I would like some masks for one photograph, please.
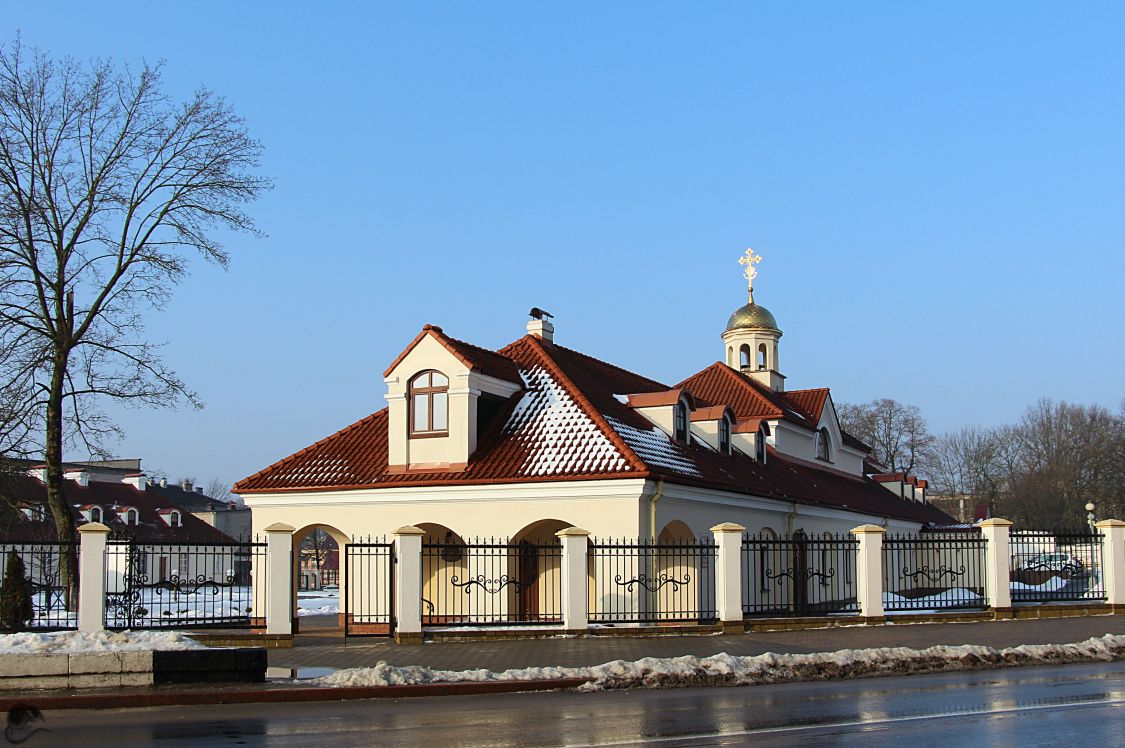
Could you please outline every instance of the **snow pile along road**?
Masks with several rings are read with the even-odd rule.
[[[207,647],[178,632],[132,631],[85,633],[76,631],[51,633],[23,633],[0,635],[0,654],[74,653],[93,652],[202,649]]]
[[[561,678],[588,678],[583,690],[751,685],[788,682],[843,679],[928,672],[965,671],[1012,666],[1110,661],[1125,657],[1125,635],[1106,635],[1071,644],[1025,645],[1003,649],[975,645],[937,646],[921,650],[898,647],[849,650],[825,653],[743,656],[733,656],[723,653],[708,657],[646,658],[633,662],[619,660],[596,666],[576,668],[554,667],[515,669],[497,673],[485,670],[449,671],[416,666],[397,667],[381,662],[373,668],[346,669],[312,681],[314,685],[345,687],[495,681],[530,681]]]

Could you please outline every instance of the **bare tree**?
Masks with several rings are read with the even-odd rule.
[[[874,451],[874,458],[890,471],[912,473],[933,441],[920,410],[917,406],[903,404],[891,399],[881,399],[865,404],[841,404],[837,410],[843,429],[870,445]]]
[[[236,501],[230,490],[233,485],[218,478],[212,478],[207,483],[204,490],[204,494],[209,497],[223,502]]]
[[[269,186],[256,174],[261,148],[223,99],[203,88],[180,104],[160,90],[160,65],[133,71],[104,60],[83,64],[68,58],[55,63],[44,53],[27,51],[18,40],[0,50],[0,349],[10,351],[9,371],[17,388],[34,394],[34,416],[43,429],[48,504],[60,537],[73,537],[74,521],[63,495],[62,449],[69,438],[80,440],[97,453],[99,440],[116,430],[95,405],[101,397],[146,406],[199,405],[197,397],[160,359],[158,346],[144,339],[143,312],[164,306],[174,285],[185,276],[191,252],[225,267],[229,258],[215,235],[220,230],[255,231],[252,219],[240,209]],[[64,559],[62,573],[69,589],[76,588],[75,558]]]

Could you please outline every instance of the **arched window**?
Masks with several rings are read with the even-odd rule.
[[[757,368],[760,370],[764,370],[768,368],[767,347],[764,343],[759,345],[758,352],[758,359]]]
[[[171,527],[181,527],[181,514],[177,511],[172,511],[169,515],[169,523]]]
[[[101,523],[103,520],[103,515],[102,510],[100,506],[92,506],[90,509],[90,522],[96,522]]]
[[[688,441],[688,426],[687,407],[684,401],[680,399],[674,407],[674,438],[678,441],[685,443]]]
[[[730,454],[731,431],[731,427],[729,419],[725,415],[719,420],[718,439],[719,449],[721,453]]]
[[[139,525],[139,514],[137,510],[133,508],[129,508],[126,512],[125,517],[125,525]]]
[[[755,448],[755,459],[759,462],[764,463],[766,459],[766,441],[768,434],[768,426],[762,424],[757,433]]]
[[[830,439],[826,428],[821,428],[816,435],[816,458],[825,461],[830,461]]]
[[[743,344],[740,348],[740,367],[744,369],[752,366],[752,353],[749,345]]]
[[[435,371],[425,371],[414,377],[410,384],[410,436],[445,436],[448,432],[448,378],[442,373]]]

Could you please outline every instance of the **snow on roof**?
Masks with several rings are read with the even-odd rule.
[[[527,455],[519,470],[520,474],[531,475],[577,474],[631,469],[621,453],[566,391],[542,367],[536,366],[529,371],[519,370],[526,390],[504,428],[505,434],[514,434],[527,450]]]
[[[606,419],[628,445],[645,463],[655,467],[663,468],[681,474],[701,478],[701,474],[696,468],[691,459],[683,455],[677,450],[676,445],[666,433],[655,426],[649,429],[641,429],[630,425],[611,417]]]

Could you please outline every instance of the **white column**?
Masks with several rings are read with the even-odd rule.
[[[106,595],[105,551],[110,530],[106,525],[93,521],[77,528],[80,536],[79,577],[78,630],[85,633],[103,632]]]
[[[716,597],[719,619],[725,628],[741,628],[744,618],[742,603],[742,571],[741,554],[743,534],[747,528],[729,521],[710,528],[715,538],[717,546],[717,567],[715,573]]]
[[[857,594],[861,617],[871,622],[884,620],[883,591],[882,548],[885,531],[881,526],[868,524],[854,528],[851,532],[859,542],[857,557]]]
[[[421,610],[422,584],[422,541],[425,531],[420,528],[412,526],[405,526],[394,531],[396,560],[394,567],[394,602],[395,638],[397,643],[420,643],[422,639]]]
[[[568,631],[583,631],[589,629],[587,556],[589,531],[572,526],[555,533],[561,542],[561,598],[563,626]]]
[[[993,518],[980,522],[982,536],[987,540],[985,560],[985,594],[993,611],[1010,611],[1012,607],[1010,588],[1010,529],[1013,523],[1005,519]]]
[[[1102,580],[1107,596],[1107,602],[1112,608],[1125,610],[1125,522],[1115,519],[1108,519],[1096,523],[1095,527],[1103,533]]]
[[[267,555],[266,634],[293,634],[293,535],[295,528],[285,523],[274,523],[264,529],[267,536]]]

